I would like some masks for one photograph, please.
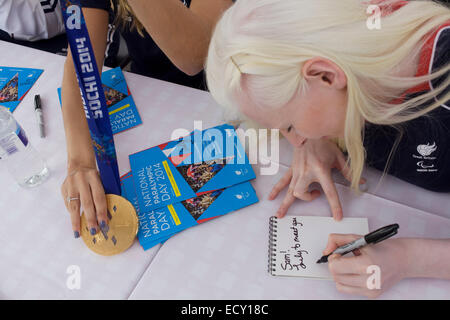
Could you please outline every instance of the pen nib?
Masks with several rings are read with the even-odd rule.
[[[317,262],[318,264],[327,262],[328,260],[328,258],[327,260],[328,256],[324,256],[322,257],[318,260],[317,260],[316,264]]]

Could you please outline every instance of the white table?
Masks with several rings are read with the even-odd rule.
[[[252,183],[261,201],[257,204],[182,232],[148,251],[143,251],[137,242],[123,254],[112,257],[103,257],[90,252],[81,240],[73,239],[69,218],[60,195],[60,186],[65,176],[66,155],[62,118],[56,89],[61,85],[64,57],[54,55],[0,41],[0,65],[39,68],[46,70],[15,111],[14,115],[24,128],[34,146],[47,161],[51,171],[51,178],[37,189],[25,190],[17,186],[4,168],[0,166],[0,244],[0,298],[15,299],[93,299],[180,299],[261,299],[296,299],[311,298],[340,299],[359,298],[338,293],[333,282],[294,278],[271,277],[267,273],[267,255],[268,219],[280,204],[282,196],[271,202],[266,199],[270,188],[282,175],[290,161],[291,150],[284,139],[280,144],[280,172],[274,176],[260,176],[258,164],[254,167],[258,178]],[[221,111],[208,93],[128,73],[124,74],[142,118],[143,125],[116,135],[115,139],[121,175],[130,170],[127,155],[168,140],[173,130],[177,128],[193,129],[194,120],[202,120],[204,129],[221,123]],[[450,194],[440,194],[426,191],[388,176],[379,189],[375,190],[380,173],[369,169],[364,174],[369,183],[369,191],[358,198],[343,184],[337,184],[345,216],[368,216],[370,229],[395,221],[400,224],[399,235],[448,238],[450,233]],[[402,280],[381,297],[388,299],[429,298],[450,299],[450,281],[424,279]],[[323,196],[310,203],[297,201],[288,214],[330,215],[326,200]],[[40,139],[33,111],[33,94],[41,94],[47,128],[47,139]],[[79,266],[82,288],[73,290],[67,288],[68,266]]]

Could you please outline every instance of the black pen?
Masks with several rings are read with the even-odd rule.
[[[37,120],[39,127],[40,133],[40,137],[43,138],[45,137],[45,131],[43,117],[42,108],[41,104],[40,95],[38,94],[39,95],[35,95],[35,100],[34,98],[35,106],[35,111]]]
[[[325,256],[322,256],[316,263],[323,263],[328,262],[328,257],[333,254],[337,254],[344,255],[356,249],[360,248],[369,244],[374,244],[381,241],[389,238],[396,234],[398,230],[399,226],[398,224],[393,224],[386,226],[376,230],[358,239],[340,247],[335,250],[331,253]]]

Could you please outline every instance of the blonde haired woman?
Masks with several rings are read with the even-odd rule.
[[[268,198],[274,199],[281,190],[290,186],[277,215],[282,218],[296,198],[311,201],[321,193],[317,190],[307,191],[311,182],[319,182],[327,197],[334,217],[338,220],[342,218],[342,211],[337,192],[331,177],[331,168],[338,167],[357,190],[364,162],[407,181],[431,190],[446,192],[450,191],[450,80],[449,76],[450,30],[450,10],[432,1],[288,0],[247,0],[238,2],[225,13],[217,25],[211,41],[206,69],[208,87],[218,102],[237,114],[269,128],[278,128],[294,147],[294,155],[291,169],[274,187]],[[404,277],[433,277],[450,279],[450,240],[390,239],[373,247],[361,249],[357,257],[333,257],[329,266],[340,291],[371,296],[379,294]],[[369,291],[366,286],[366,266],[376,264],[382,268],[382,290]],[[355,239],[356,235],[331,235],[325,253],[329,253],[338,246]],[[349,154],[346,159],[334,140],[339,139]],[[372,22],[377,18],[381,28],[373,28]],[[375,9],[379,17],[367,15]]]
[[[98,66],[102,66],[112,26],[120,31],[127,44],[128,50],[132,60],[131,70],[136,73],[201,89],[204,83],[202,72],[213,27],[216,21],[226,8],[232,5],[232,0],[80,0]],[[100,227],[106,227],[107,222],[106,201],[105,193],[98,174],[90,136],[84,113],[71,55],[70,51],[65,64],[62,88],[62,108],[68,155],[68,172],[61,191],[71,218],[75,238],[80,237],[80,206],[84,208],[91,233],[96,234]],[[77,199],[68,202],[68,197]]]

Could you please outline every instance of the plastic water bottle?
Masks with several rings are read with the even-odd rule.
[[[0,106],[0,164],[6,165],[8,170],[19,184],[24,187],[33,187],[38,185],[45,181],[49,175],[49,171],[45,163],[34,148],[31,145],[24,131],[14,118],[10,111],[4,107]]]

